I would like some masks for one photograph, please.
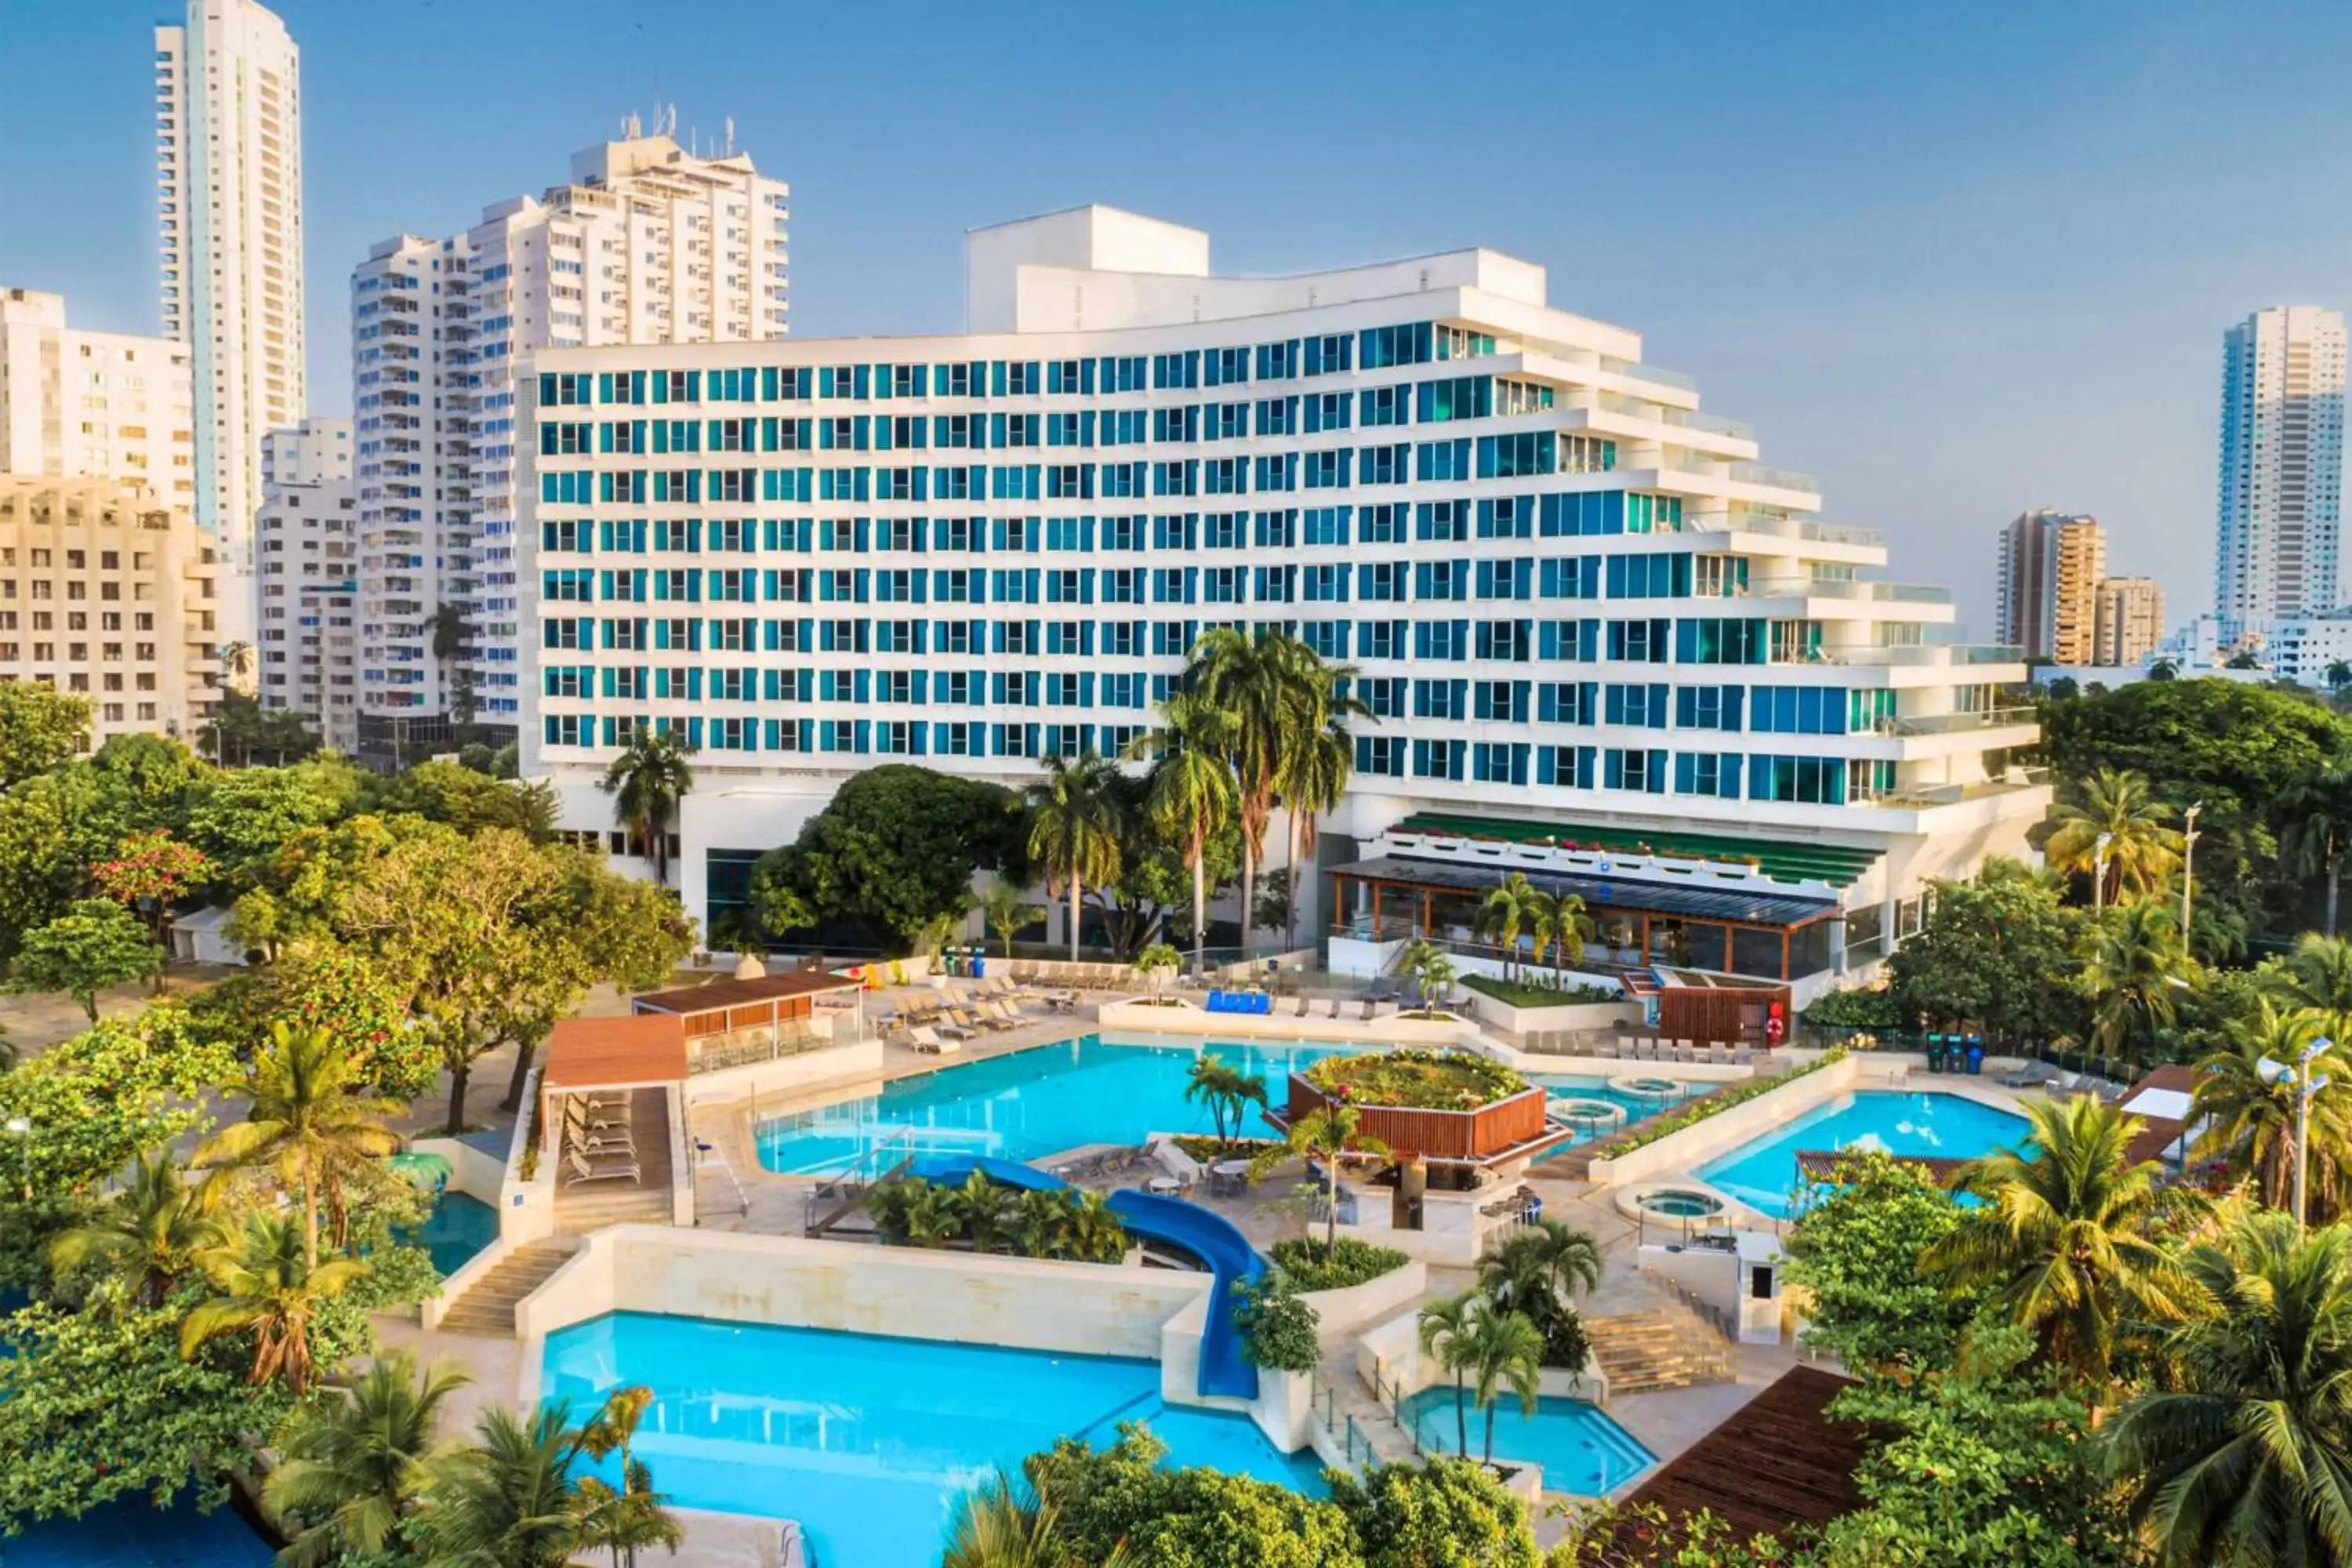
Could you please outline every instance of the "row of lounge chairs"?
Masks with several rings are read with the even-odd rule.
[[[2028,1062],[2023,1068],[1999,1079],[2003,1086],[2014,1089],[2040,1088],[2054,1098],[2072,1098],[2087,1093],[2110,1103],[2117,1102],[2128,1092],[2130,1086],[2092,1074],[2064,1071],[2039,1060]]]
[[[634,1091],[624,1090],[593,1096],[572,1096],[566,1100],[562,1131],[564,1186],[605,1180],[640,1181],[643,1177],[631,1128]]]
[[[1746,1044],[1727,1047],[1719,1044],[1703,1045],[1694,1040],[1619,1035],[1613,1043],[1602,1041],[1594,1044],[1593,1054],[1617,1059],[1726,1066],[1748,1066],[1760,1058],[1769,1060],[1769,1051],[1760,1053]]]
[[[1141,1145],[1104,1151],[1054,1166],[1052,1173],[1066,1181],[1076,1181],[1123,1173],[1152,1161],[1150,1149]]]
[[[1013,1031],[1030,1026],[1033,1021],[1008,1001],[990,1001],[969,1007],[948,1007],[929,1016],[932,1023],[900,1025],[905,1042],[922,1053],[948,1055],[961,1051],[963,1042],[978,1038],[982,1035]]]

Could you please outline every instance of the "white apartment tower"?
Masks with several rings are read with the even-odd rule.
[[[0,473],[27,476],[108,478],[146,488],[163,507],[191,510],[194,501],[194,437],[189,349],[163,339],[70,329],[62,296],[16,288],[0,289]]]
[[[252,519],[262,494],[261,447],[268,432],[295,424],[306,413],[299,52],[278,16],[252,0],[189,0],[184,24],[155,28],[158,196],[164,334],[194,351],[196,521],[219,542],[223,640],[251,640],[256,606]]]
[[[2324,615],[2341,605],[2338,552],[2347,341],[2343,316],[2336,310],[2300,305],[2262,309],[2226,333],[2221,424],[2216,610],[2221,618],[2242,629],[2278,618]]]
[[[300,712],[329,748],[349,754],[357,745],[356,523],[351,420],[314,418],[268,434],[264,440],[264,493],[256,521],[257,567],[257,691],[264,706]]]
[[[736,152],[693,155],[667,134],[636,135],[575,154],[568,184],[488,206],[475,227],[439,240],[404,236],[379,244],[353,274],[353,405],[357,427],[361,626],[364,656],[362,755],[389,763],[446,741],[453,721],[515,727],[522,706],[515,492],[518,379],[537,351],[557,347],[749,342],[782,337],[787,329],[789,188]]]

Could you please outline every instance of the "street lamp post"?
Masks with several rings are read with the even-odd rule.
[[[21,1166],[24,1200],[28,1203],[33,1199],[30,1143],[33,1123],[27,1117],[19,1116],[9,1119],[4,1125],[7,1134],[21,1141]]]
[[[2100,833],[2095,841],[2095,910],[2105,907],[2105,868],[2108,850],[2114,839],[2114,833]]]
[[[2305,1230],[2307,1190],[2307,1143],[2309,1110],[2312,1100],[2332,1081],[2326,1075],[2312,1075],[2310,1065],[2333,1046],[2326,1037],[2310,1042],[2291,1067],[2263,1057],[2258,1064],[2258,1072],[2266,1085],[2284,1084],[2292,1089],[2296,1100],[2295,1163],[2293,1203],[2299,1235]]]
[[[2200,802],[2191,805],[2185,811],[2183,873],[2181,898],[2180,930],[2185,951],[2189,943],[2193,895],[2193,858],[2196,844],[2200,836],[2196,825],[2202,805]]]

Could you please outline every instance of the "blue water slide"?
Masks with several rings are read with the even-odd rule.
[[[1213,1272],[1212,1292],[1202,1342],[1197,1388],[1202,1395],[1254,1398],[1258,1391],[1257,1371],[1242,1353],[1242,1334],[1234,1320],[1236,1281],[1261,1282],[1266,1272],[1266,1264],[1239,1229],[1223,1216],[1188,1202],[1130,1189],[1111,1193],[1107,1204],[1131,1233],[1144,1239],[1166,1243],[1198,1258]],[[912,1162],[908,1173],[936,1184],[960,1184],[976,1171],[1000,1184],[1031,1190],[1064,1190],[1070,1184],[1026,1164],[985,1156],[926,1154]]]

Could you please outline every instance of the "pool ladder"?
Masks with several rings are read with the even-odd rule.
[[[804,1215],[804,1234],[811,1237],[822,1236],[863,1203],[873,1188],[912,1164],[915,1152],[915,1132],[908,1128],[877,1143],[841,1173],[820,1183],[808,1195]]]

